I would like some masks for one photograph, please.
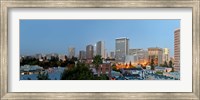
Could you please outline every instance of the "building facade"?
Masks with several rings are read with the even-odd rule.
[[[66,59],[65,55],[59,55],[59,60],[63,61],[67,60]]]
[[[129,49],[129,55],[133,55],[138,53],[136,52],[138,52],[143,49]]]
[[[93,45],[87,45],[86,48],[86,59],[93,59],[94,52],[94,48]]]
[[[113,58],[111,59],[115,58],[115,55],[113,51],[111,51],[110,54],[110,58]]]
[[[111,69],[112,71],[111,64],[109,63],[102,63],[104,64],[100,64],[98,68],[98,76],[103,75],[107,75],[109,78],[110,80],[111,76]]]
[[[168,64],[170,60],[170,52],[168,48],[164,48],[163,51],[163,63],[166,61]]]
[[[86,59],[86,51],[82,50],[80,51],[79,52],[79,59],[81,60]]]
[[[123,38],[118,38],[114,41],[116,42],[115,45],[115,58],[117,62],[125,63],[123,62],[125,62],[125,58],[127,54],[128,56],[129,44],[129,39],[125,37]]]
[[[148,54],[149,58],[148,56],[148,62],[151,63],[152,58],[154,61],[154,65],[156,66],[160,66],[161,63],[162,65],[163,57],[163,52],[162,48],[155,47],[153,48],[148,48]]]
[[[148,61],[148,54],[147,50],[141,49],[129,49],[129,54],[126,58],[126,62],[125,60],[126,63],[131,62],[133,64],[139,64],[146,65]],[[133,61],[130,61],[131,60]]]
[[[174,32],[174,70],[176,71],[180,71],[180,29],[176,29]]]
[[[130,64],[135,65],[138,63],[138,55],[134,54],[135,55],[126,55],[125,59],[125,63],[128,64],[132,63]]]
[[[148,51],[143,49],[142,49],[137,52],[138,58],[138,64],[146,65],[148,61]]]
[[[106,44],[102,41],[98,41],[96,45],[96,55],[101,55],[102,58],[105,58],[106,57],[105,52],[105,48],[104,44]]]
[[[75,57],[75,48],[74,47],[70,47],[69,49],[68,47],[68,54],[69,58]]]

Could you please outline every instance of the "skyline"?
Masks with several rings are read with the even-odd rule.
[[[40,53],[48,54],[49,53],[68,54],[68,47],[74,47],[76,51],[76,56],[80,50],[86,50],[86,46],[90,44],[95,45],[99,41],[104,41],[107,54],[111,52],[111,51],[115,51],[115,38],[125,37],[129,38],[130,42],[129,43],[129,49],[135,48],[139,48],[146,49],[150,47],[170,48],[170,56],[174,56],[174,30],[180,27],[180,20],[20,20],[20,55],[30,55]]]

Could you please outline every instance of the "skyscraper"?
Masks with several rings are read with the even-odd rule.
[[[74,47],[70,47],[69,49],[68,47],[68,54],[69,58],[71,58],[75,56],[75,48]]]
[[[86,59],[92,59],[93,57],[94,49],[93,45],[87,45],[86,48]]]
[[[98,41],[96,47],[96,55],[101,55],[103,59],[104,57],[105,59],[105,51],[104,42],[102,41]]]
[[[115,58],[115,55],[113,51],[111,51],[110,54],[110,58]]]
[[[174,70],[176,71],[180,71],[180,29],[181,28],[177,29],[174,31]]]
[[[149,62],[151,62],[152,58],[154,60],[154,64],[157,66],[160,66],[158,65],[162,64],[163,58],[162,60],[163,55],[163,51],[162,48],[155,47],[153,48],[148,48],[148,50]]]
[[[79,52],[79,59],[81,60],[86,59],[86,52],[82,50]]]
[[[168,48],[164,48],[163,51],[163,62],[165,62],[166,60],[167,64],[170,60],[170,52]]]
[[[123,62],[124,64],[126,55],[128,55],[129,45],[129,39],[125,37],[121,38],[118,38],[114,41],[116,42],[115,45],[115,57],[117,62]]]

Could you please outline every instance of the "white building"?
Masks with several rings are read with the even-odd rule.
[[[168,48],[164,48],[163,51],[163,62],[165,62],[166,60],[167,64],[170,60],[170,52]]]
[[[128,64],[131,62],[131,64],[137,64],[138,62],[138,55],[134,54],[136,55],[126,55],[125,59],[125,63]]]
[[[98,41],[96,45],[96,55],[101,55],[103,57],[101,58],[106,58],[105,46],[103,45],[106,44],[102,41]]]
[[[65,61],[66,59],[65,60],[65,55],[59,55],[59,60]]]
[[[131,53],[128,54],[130,55],[126,55],[125,63],[130,63],[131,61],[131,64],[137,64],[135,65],[140,64],[142,64],[147,63],[148,59],[148,54],[147,50],[139,49],[135,49],[135,51]]]
[[[126,55],[128,55],[129,45],[129,39],[125,37],[121,37],[123,38],[117,38],[115,41],[115,58],[117,62],[125,62]]]
[[[75,57],[75,48],[74,47],[70,47],[69,49],[68,47],[68,54],[69,58]]]

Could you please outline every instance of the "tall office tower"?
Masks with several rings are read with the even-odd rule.
[[[98,41],[96,45],[96,55],[101,55],[103,59],[104,57],[105,59],[105,51],[104,42],[102,41]]]
[[[87,45],[86,48],[86,59],[93,59],[94,48],[93,45]]]
[[[86,59],[86,52],[83,50],[82,49],[79,53],[79,59],[81,60]]]
[[[68,47],[68,54],[69,58],[71,58],[75,56],[75,48],[74,47],[70,47],[69,49]]]
[[[154,60],[154,64],[157,66],[161,66],[159,65],[162,64],[163,58],[162,60],[163,52],[162,48],[155,47],[153,48],[148,48],[148,50],[149,62],[151,63],[152,58]]]
[[[97,47],[96,49],[97,45],[98,44],[94,44],[93,47],[94,48],[93,51],[93,57],[97,55],[97,50],[96,52]]]
[[[163,51],[163,64],[166,60],[167,64],[170,60],[170,52],[168,48],[164,48]]]
[[[114,51],[111,51],[110,54],[110,58],[115,58],[115,56]]]
[[[125,61],[126,55],[128,55],[129,45],[129,39],[125,37],[121,37],[123,38],[118,38],[114,41],[116,42],[115,45],[115,57],[116,61],[120,63],[124,63]]]
[[[174,31],[174,70],[176,71],[180,71],[180,29],[181,28],[177,29]]]

